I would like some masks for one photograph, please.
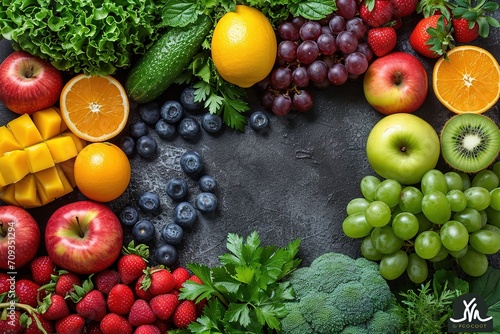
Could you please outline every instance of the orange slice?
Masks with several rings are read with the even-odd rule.
[[[100,142],[108,140],[119,134],[125,126],[128,119],[130,106],[125,90],[119,81],[110,76],[91,76],[80,74],[69,80],[63,88],[60,99],[60,106],[62,117],[70,130],[79,137],[90,142]]]
[[[482,48],[470,45],[462,45],[451,49],[447,54],[448,60],[443,55],[436,63],[433,70],[433,90],[440,102],[453,112],[459,114],[467,112],[472,113],[482,113],[490,109],[498,100],[500,96],[500,67],[493,55],[486,50]]]

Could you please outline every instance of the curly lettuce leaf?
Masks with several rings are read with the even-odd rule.
[[[131,65],[132,59],[135,55],[143,54],[156,38],[158,30],[162,27],[159,8],[161,0],[98,0],[80,0],[76,6],[73,0],[0,0],[0,32],[3,37],[12,41],[14,49],[21,49],[47,60],[60,70],[70,70],[76,73],[103,75],[111,74],[120,68],[126,68]]]

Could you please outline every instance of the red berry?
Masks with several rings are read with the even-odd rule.
[[[18,311],[16,310],[12,312],[7,312],[7,316],[5,320],[0,319],[0,333],[11,334],[17,334],[22,332],[23,328],[19,322],[19,318],[22,314]]]
[[[49,256],[39,256],[32,260],[30,264],[31,275],[34,282],[40,285],[48,284],[52,279],[52,275],[56,273],[55,272],[56,267],[54,263]]]
[[[71,314],[56,321],[55,324],[56,333],[61,334],[80,334],[84,333],[85,319],[81,316],[77,314]]]
[[[137,299],[132,306],[128,316],[128,320],[132,326],[138,326],[146,324],[151,324],[156,321],[156,317],[153,312],[147,301],[141,299]]]
[[[38,290],[41,286],[32,281],[27,279],[21,279],[16,281],[15,290],[16,295],[18,299],[19,303],[29,305],[33,307],[36,307],[38,303]]]
[[[41,304],[38,309],[41,313],[42,317],[48,320],[57,320],[67,316],[70,313],[68,305],[66,301],[62,296],[55,294],[51,294],[44,298]]]
[[[136,282],[134,287],[135,289],[135,293],[138,298],[148,301],[152,299],[154,297],[150,290],[143,284],[143,280],[144,280],[146,276],[144,273]]]
[[[135,334],[161,334],[161,332],[159,328],[153,325],[142,325],[138,327],[137,327],[134,333]]]
[[[151,270],[150,275],[150,284],[149,289],[154,296],[167,293],[174,289],[176,285],[176,281],[170,271],[164,268],[156,268]]]
[[[378,27],[383,25],[391,20],[393,16],[393,6],[389,0],[364,0],[361,4],[359,8],[359,14],[363,21],[372,27]],[[371,7],[371,2],[374,2],[372,9]]]
[[[396,31],[391,27],[378,27],[376,28],[371,28],[368,32],[367,37],[367,41],[374,54],[380,57],[387,54],[393,50],[396,45],[397,39]]]
[[[183,300],[179,305],[175,311],[173,316],[173,320],[174,324],[177,328],[186,328],[189,324],[197,319],[197,313],[196,306],[194,301],[188,300]]]
[[[153,297],[149,302],[149,304],[153,312],[158,319],[165,320],[169,319],[174,312],[179,303],[177,296],[173,294],[168,293]]]
[[[107,297],[107,304],[108,310],[112,313],[121,314],[119,315],[124,315],[128,314],[135,300],[135,295],[131,288],[127,285],[121,283],[114,286],[109,293]]]
[[[133,282],[139,278],[143,273],[143,271],[147,268],[147,264],[143,257],[135,254],[128,254],[121,257],[118,262],[117,266],[121,281],[125,284],[129,284]]]
[[[176,282],[176,286],[175,287],[176,289],[180,289],[182,286],[182,285],[191,275],[187,269],[183,267],[179,267],[172,271],[172,274]]]
[[[125,317],[113,313],[109,313],[100,321],[100,328],[103,334],[132,334],[133,330],[132,326]]]
[[[107,312],[106,303],[105,297],[101,291],[94,289],[85,294],[81,300],[76,303],[76,312],[83,317],[88,320],[101,321]]]
[[[43,333],[38,326],[36,321],[34,317],[36,316],[41,326],[45,331],[47,333],[53,333],[54,331],[54,325],[52,321],[46,319],[42,316],[39,315],[35,313],[32,314],[27,316],[31,319],[31,322],[29,326],[21,333],[26,334],[41,334]]]
[[[393,14],[395,18],[399,18],[408,16],[415,12],[418,2],[418,0],[390,0],[391,3],[393,8]]]
[[[469,28],[469,21],[462,17],[460,18],[452,18],[452,25],[454,30],[453,35],[455,42],[460,43],[467,43],[471,42],[479,37],[479,26],[477,22],[474,22],[472,28]]]
[[[102,271],[98,273],[94,276],[94,280],[96,288],[104,294],[107,295],[113,286],[117,285],[120,281],[120,277],[119,273],[115,270],[108,269]]]
[[[55,293],[64,297],[74,291],[74,285],[80,286],[81,284],[81,280],[79,276],[73,273],[63,273],[61,274],[60,274],[56,281],[55,292]]]

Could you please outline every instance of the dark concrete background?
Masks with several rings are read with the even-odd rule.
[[[245,236],[254,230],[258,231],[264,244],[284,245],[297,237],[302,239],[300,255],[306,265],[323,252],[336,251],[359,257],[359,241],[350,239],[343,235],[341,224],[346,215],[345,207],[352,198],[360,196],[359,183],[362,177],[369,174],[375,175],[368,164],[365,153],[366,139],[372,127],[382,116],[368,105],[363,95],[362,80],[358,79],[342,86],[313,91],[316,106],[306,114],[292,113],[285,117],[276,117],[270,114],[271,128],[264,133],[258,133],[247,127],[243,134],[226,128],[220,135],[212,136],[204,132],[197,142],[189,142],[179,137],[170,143],[158,138],[159,155],[149,162],[137,156],[131,158],[132,178],[129,189],[118,199],[108,204],[117,212],[126,205],[134,205],[143,191],[155,191],[161,198],[161,213],[154,215],[141,215],[152,220],[159,229],[171,219],[174,203],[166,196],[165,187],[168,178],[179,176],[190,181],[190,201],[198,191],[196,181],[185,176],[178,166],[178,158],[185,150],[196,150],[202,155],[205,165],[205,173],[214,176],[218,182],[219,207],[217,213],[210,217],[201,216],[196,226],[188,232],[183,243],[179,248],[179,264],[198,262],[210,265],[218,264],[217,257],[226,251],[225,244],[227,233],[232,232]],[[426,102],[415,114],[432,124],[438,134],[444,124],[453,114],[440,104],[432,92],[431,73],[435,60],[422,58],[412,50],[408,42],[409,34],[419,17],[405,18],[403,28],[398,31],[398,43],[396,50],[405,51],[417,56],[424,64],[429,74],[429,93]],[[77,191],[43,207],[29,210],[43,226],[50,215],[59,207],[69,202],[86,198]],[[480,39],[472,43],[487,49],[500,61],[500,29],[494,29],[488,39]],[[0,106],[0,126],[16,115]],[[10,44],[4,40],[0,42],[0,61],[11,51]],[[500,125],[498,104],[486,113]],[[173,86],[162,99],[176,98],[179,92]],[[257,94],[250,89],[249,101],[258,109]],[[150,244],[152,249],[163,242],[158,233],[156,240]],[[499,255],[490,258],[495,267],[500,267]],[[139,118],[135,109],[130,114],[130,121]],[[437,167],[445,172],[447,166],[440,160]]]

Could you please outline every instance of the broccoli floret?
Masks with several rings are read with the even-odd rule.
[[[355,333],[360,334],[364,333],[377,334],[398,332],[401,326],[401,318],[394,307],[395,299],[385,279],[380,275],[377,264],[364,258],[354,259],[344,254],[331,252],[322,255],[315,259],[309,267],[303,267],[298,269],[290,275],[288,279],[295,293],[295,299],[286,303],[287,309],[292,310],[282,321],[282,330],[283,334],[292,333]]]

